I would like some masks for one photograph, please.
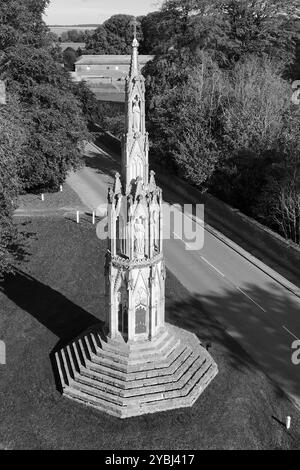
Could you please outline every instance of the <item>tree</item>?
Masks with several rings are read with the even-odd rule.
[[[27,0],[20,2],[17,0],[2,0],[0,6],[0,50],[4,50],[8,47],[13,46],[19,43],[42,47],[52,47],[52,38],[48,35],[49,30],[42,18],[43,13],[50,2],[50,0]]]
[[[91,35],[86,38],[86,45],[85,47],[87,54],[108,54],[109,49],[109,45],[107,37],[107,32],[104,26],[100,25]]]
[[[255,208],[258,219],[283,235],[286,239],[290,239],[300,245],[300,146],[299,142],[300,120],[300,113],[299,108],[290,104],[291,108],[286,113],[280,134],[278,136],[277,152],[273,157],[273,161],[268,170],[265,187],[257,199],[257,203]]]
[[[69,38],[67,32],[68,31],[64,31],[61,33],[60,40],[61,38],[61,42],[65,43],[68,42]]]
[[[159,54],[143,68],[146,79],[147,109],[151,153],[170,169],[172,165],[191,182],[204,190],[208,187],[210,191],[247,213],[261,220],[268,221],[269,225],[294,240],[298,240],[298,182],[298,165],[293,148],[298,150],[299,123],[289,124],[295,111],[291,110],[291,85],[285,78],[295,63],[295,49],[297,34],[295,23],[296,1],[271,0],[267,2],[260,0],[165,0],[161,12],[144,18],[144,41],[148,40],[156,31],[162,43],[154,50]],[[166,14],[165,23],[167,32],[163,38],[159,25],[162,20],[162,14]],[[283,166],[277,170],[280,161]]]
[[[27,20],[30,25],[20,25],[21,31],[25,30],[22,43],[14,42],[4,50],[0,63],[0,77],[6,80],[8,92],[19,95],[21,104],[26,111],[29,130],[25,147],[26,152],[19,166],[19,174],[25,190],[40,191],[46,189],[55,189],[65,178],[68,170],[79,167],[81,160],[81,144],[88,136],[85,120],[80,107],[72,91],[72,85],[69,75],[57,61],[57,51],[48,40],[48,29],[43,27],[42,17],[37,15],[36,11],[43,12],[42,7],[48,2],[36,0],[27,0],[24,7],[28,7],[27,16],[23,15],[24,3],[20,10],[23,20]],[[31,36],[31,22],[35,22],[35,30],[42,31],[45,37],[41,35],[39,44],[36,38]],[[17,19],[13,17],[9,17],[11,27],[19,26]],[[21,37],[20,31],[16,30],[15,37]]]
[[[73,94],[68,75],[60,65],[53,60],[50,53],[44,49],[33,49],[27,46],[18,46],[6,54],[5,60],[0,66],[7,81],[9,90],[17,92],[26,111],[29,121],[28,125],[30,130],[26,144],[26,156],[22,160],[20,171],[20,176],[25,189],[33,191],[40,191],[44,189],[55,189],[63,182],[69,169],[77,168],[81,162],[80,142],[84,141],[88,136],[85,124],[79,104]]]
[[[140,45],[140,51],[144,54],[155,54],[166,53],[170,47],[174,46],[176,38],[179,32],[178,25],[178,21],[175,20],[174,15],[170,15],[169,11],[156,11],[148,14],[140,19],[143,38]]]
[[[95,30],[92,35],[87,38],[86,47],[86,51],[90,54],[131,54],[131,47],[133,36],[133,29],[131,23],[134,17],[129,15],[113,15]],[[140,42],[142,42],[142,31],[140,25],[138,25],[137,32],[137,37]]]
[[[219,158],[220,152],[218,145],[219,119],[222,109],[221,95],[222,91],[222,78],[218,68],[208,56],[203,53],[201,66],[185,68],[187,76],[183,79],[180,66],[173,69],[172,81],[170,75],[165,86],[159,93],[154,93],[152,97],[153,103],[153,109],[149,110],[150,126],[150,134],[152,141],[152,152],[164,159],[163,163],[169,166],[173,163],[185,178],[204,190]]]
[[[202,190],[206,190],[209,181],[221,156],[221,149],[220,122],[223,111],[224,102],[223,89],[224,85],[222,75],[217,65],[209,57],[203,54],[201,68],[195,68],[192,72],[187,82],[174,93],[180,97],[177,107],[177,130],[175,127],[175,134],[177,138],[177,142],[174,149],[174,158],[177,165],[180,169],[180,173],[189,181]]]
[[[98,115],[96,121],[103,129],[110,132],[119,138],[121,138],[125,131],[124,105],[124,103],[112,102],[105,102],[97,101],[97,107]]]
[[[291,21],[297,14],[298,0],[291,0],[287,2],[283,0],[222,0],[166,0],[163,5],[162,10],[169,13],[176,28],[176,47],[189,49],[196,53],[203,48],[207,51],[224,66],[232,65],[245,55],[254,54],[271,58],[280,59],[284,57],[287,65],[293,62],[295,55],[296,40],[295,28],[291,27]]]
[[[101,105],[99,101],[97,101],[96,97],[93,92],[92,92],[84,81],[81,81],[77,83],[73,83],[73,92],[80,104],[83,114],[84,115],[88,125],[89,125],[95,122],[101,125],[103,124],[103,113],[101,109]]]
[[[69,42],[84,42],[85,36],[84,32],[76,29],[72,29],[67,31],[67,37]]]
[[[6,272],[12,270],[12,263],[17,254],[16,247],[19,241],[19,238],[15,227],[12,221],[12,213],[16,203],[16,199],[20,188],[20,182],[18,178],[18,165],[22,154],[25,137],[25,132],[22,121],[24,121],[22,110],[16,97],[8,96],[8,101],[6,105],[0,105],[0,277]]]
[[[49,2],[45,0],[27,0],[20,2],[13,0],[3,0],[0,5],[0,79],[5,80],[7,91],[8,104],[0,106],[0,275],[10,270],[13,260],[20,252],[17,233],[12,220],[12,214],[18,193],[25,190],[40,191],[47,189],[53,190],[64,181],[68,171],[81,165],[82,161],[82,142],[89,136],[81,102],[75,98],[69,75],[58,62],[59,48],[53,46],[53,37],[42,19],[42,15]]]
[[[284,0],[270,0],[267,2],[263,0],[225,0],[217,4],[217,8],[223,15],[229,26],[228,35],[230,48],[229,49],[230,58],[235,61],[246,55],[255,54],[261,56],[266,54],[269,58],[280,59],[284,57],[287,64],[293,61],[295,54],[295,42],[294,33],[290,27],[290,20],[296,13],[299,5],[297,0],[291,0],[287,2]]]
[[[71,47],[69,47],[65,49],[63,53],[64,63],[65,69],[69,71],[73,71],[75,70],[75,66],[74,65],[78,57],[76,51]]]
[[[224,109],[222,121],[223,156],[211,183],[213,192],[234,206],[253,216],[255,203],[266,181],[266,175],[270,166],[278,144],[278,135],[281,133],[286,112],[290,105],[290,88],[288,83],[280,77],[283,65],[251,55],[242,62],[237,63],[233,70],[228,74],[227,87],[228,104]]]
[[[295,80],[300,79],[300,17],[297,17],[291,24],[291,30],[295,31],[295,40],[296,44],[295,59],[293,64],[291,64],[291,65],[288,76],[293,80]]]

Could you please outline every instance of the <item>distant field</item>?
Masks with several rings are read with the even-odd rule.
[[[64,42],[66,43],[61,42],[60,45],[63,51],[68,48],[70,47],[75,50],[77,50],[79,48],[84,49],[85,47],[85,43],[66,42]]]
[[[59,36],[64,32],[75,29],[78,30],[82,31],[89,30],[93,30],[97,28],[97,26],[82,26],[71,25],[67,26],[49,26],[49,27],[51,31]]]

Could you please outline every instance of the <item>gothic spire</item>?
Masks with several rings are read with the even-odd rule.
[[[137,39],[137,25],[138,23],[135,17],[132,23],[134,30],[134,36],[132,44],[132,52],[131,59],[129,76],[131,77],[139,74],[138,55],[138,51],[139,43]]]
[[[141,178],[143,184],[147,184],[149,171],[148,156],[149,149],[148,136],[145,126],[145,89],[144,78],[139,68],[138,48],[139,44],[137,38],[137,22],[135,19],[132,23],[134,29],[131,58],[129,74],[126,78],[125,93],[125,107],[126,111],[125,126],[125,132],[122,145],[122,174],[126,191],[130,191],[130,187],[133,183],[137,184],[137,179]]]

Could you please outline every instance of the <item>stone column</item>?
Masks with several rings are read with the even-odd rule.
[[[154,272],[153,274],[154,268],[153,264],[149,270],[149,274],[150,288],[149,286],[150,294],[149,317],[150,324],[149,325],[149,339],[151,340],[155,335],[156,330],[155,329],[155,293],[156,295]]]
[[[165,266],[164,259],[160,264],[160,268],[162,273],[161,278],[162,280],[161,284],[160,301],[160,305],[159,320],[160,326],[163,326],[165,322],[165,274],[166,274],[165,270]]]
[[[111,269],[110,290],[110,300],[111,298],[110,309],[109,330],[109,335],[112,339],[116,337],[117,329],[117,323],[116,319],[117,305],[116,307],[117,302],[114,290],[115,281],[117,273],[117,269],[112,266],[111,265]]]
[[[150,226],[149,243],[149,255],[151,259],[153,256],[154,249],[153,244],[153,219],[152,221],[153,214],[154,213],[150,212]]]
[[[111,222],[110,234],[111,240],[111,252],[112,256],[115,256],[116,254],[116,215],[114,207],[112,205]],[[114,203],[115,202],[111,203],[114,204]]]
[[[150,247],[149,242],[150,244],[149,235],[149,218],[146,218],[144,224],[145,241],[144,246],[144,257],[146,253],[149,257],[150,250]]]
[[[163,249],[163,221],[162,217],[163,215],[162,213],[163,209],[161,201],[160,203],[159,220],[159,252],[162,253]]]
[[[135,308],[134,297],[133,284],[132,273],[129,273],[128,292],[128,338],[129,342],[134,340],[135,330]]]

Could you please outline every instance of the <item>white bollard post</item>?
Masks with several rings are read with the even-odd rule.
[[[78,224],[80,220],[79,215],[79,211],[77,211],[76,214],[76,220],[77,224]]]
[[[62,185],[60,185],[60,192],[64,191],[63,190]]]
[[[291,417],[289,416],[287,416],[286,421],[286,429],[290,429],[291,423]]]
[[[95,225],[95,211],[93,211],[92,216],[92,224]]]
[[[41,194],[41,200],[44,201],[44,194]]]

